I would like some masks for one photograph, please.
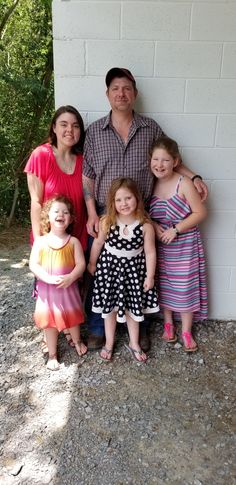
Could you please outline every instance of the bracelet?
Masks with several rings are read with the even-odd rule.
[[[195,179],[198,178],[201,180],[202,180],[202,177],[199,175],[193,175],[195,176],[191,177],[191,180],[194,182]]]
[[[172,226],[177,236],[181,233],[179,231],[175,224],[174,223],[173,226]]]

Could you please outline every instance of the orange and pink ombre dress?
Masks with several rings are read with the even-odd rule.
[[[63,330],[80,324],[84,322],[84,315],[77,280],[67,288],[59,288],[55,285],[45,283],[42,281],[38,280],[38,295],[34,317],[36,326],[41,329],[50,328],[56,328],[59,332]],[[74,248],[69,236],[67,241],[63,247],[55,249],[46,244],[40,252],[40,265],[51,275],[62,275],[70,273],[75,266],[74,255]]]

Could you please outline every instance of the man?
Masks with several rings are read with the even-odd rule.
[[[99,225],[99,217],[105,210],[107,192],[113,179],[121,176],[133,178],[137,183],[142,194],[144,201],[147,202],[151,194],[152,186],[152,175],[149,169],[148,154],[151,143],[163,134],[161,127],[152,119],[137,114],[134,110],[134,105],[138,92],[135,79],[130,71],[125,68],[114,67],[108,71],[105,81],[107,88],[106,94],[112,109],[108,115],[91,124],[87,131],[84,149],[83,182],[84,195],[88,213],[87,229],[90,236],[96,237]],[[103,320],[100,315],[89,312],[88,317],[89,334],[88,349],[93,350],[100,348],[103,344],[104,332]],[[200,176],[195,175],[182,164],[178,168],[179,172],[193,178],[197,189],[202,195],[202,200],[207,197],[207,188]],[[145,325],[141,325],[140,344],[143,350],[147,351],[150,345]]]

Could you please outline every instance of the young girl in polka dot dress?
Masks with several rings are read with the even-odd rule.
[[[147,356],[141,349],[139,343],[139,322],[144,320],[144,314],[159,312],[156,290],[154,286],[154,280],[156,264],[155,235],[152,224],[145,212],[140,193],[134,181],[129,178],[118,178],[113,181],[108,196],[106,215],[101,218],[98,236],[94,241],[92,246],[88,270],[95,278],[92,310],[97,313],[101,313],[105,323],[105,330],[106,342],[100,353],[101,358],[108,361],[112,359],[116,326],[116,322],[127,322],[129,337],[129,343],[126,347],[134,359],[140,362],[146,362]]]

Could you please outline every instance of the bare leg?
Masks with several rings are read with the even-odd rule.
[[[87,348],[85,344],[82,341],[80,337],[80,326],[78,325],[75,326],[68,329],[72,338],[75,348],[79,356],[83,356],[87,352]]]
[[[51,370],[58,370],[59,368],[59,364],[57,358],[57,351],[58,333],[57,329],[53,328],[49,328],[45,329],[45,335],[49,353],[49,358],[47,364],[47,368]]]
[[[104,319],[105,334],[105,338],[106,338],[105,344],[100,353],[100,355],[103,359],[107,360],[111,360],[114,344],[115,337],[116,323],[116,317],[117,313],[113,312]]]
[[[193,313],[191,312],[183,312],[182,314],[181,312],[182,326],[182,336],[184,343],[184,349],[189,352],[197,350],[197,344],[193,338],[192,336],[191,329],[192,331]]]
[[[73,340],[71,336],[70,329],[67,329],[63,330],[63,333],[68,343],[71,347],[74,347],[75,346]]]
[[[129,343],[129,347],[132,352],[133,350],[133,355],[135,359],[141,362],[145,361],[147,360],[147,356],[142,350],[139,344],[139,323],[134,321],[128,314],[126,316],[127,320],[127,324],[130,342]]]
[[[173,315],[172,310],[170,310],[166,308],[164,308],[163,311],[164,318],[164,322],[168,322],[172,324],[173,324]]]
[[[48,352],[48,348],[46,340],[46,335],[45,330],[42,331],[43,335],[43,340],[41,342],[41,349],[43,354],[46,355]]]

